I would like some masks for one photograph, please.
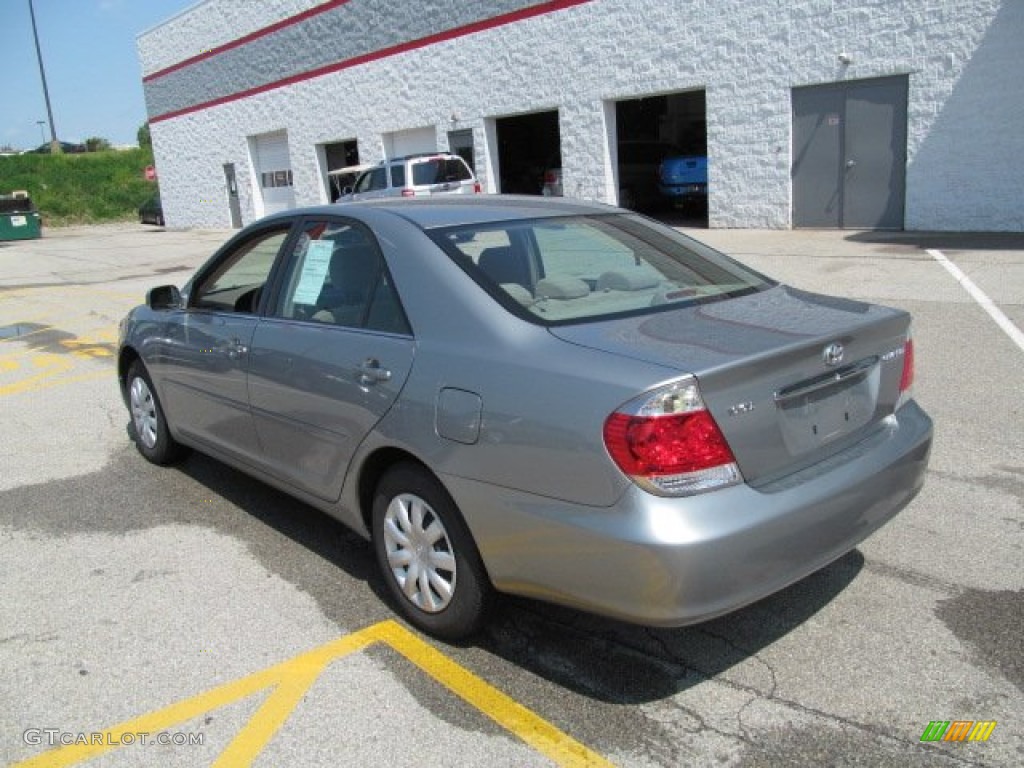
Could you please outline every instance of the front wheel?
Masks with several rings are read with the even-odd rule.
[[[399,610],[411,623],[429,634],[448,640],[464,638],[478,631],[483,624],[493,599],[493,591],[472,538],[453,500],[435,478],[416,464],[400,464],[389,470],[379,482],[373,504],[373,537],[375,553],[388,590]]]
[[[153,463],[161,465],[172,463],[184,455],[185,449],[173,439],[169,432],[163,411],[146,368],[140,360],[135,360],[128,369],[127,384],[129,407],[132,419],[132,436],[139,451],[145,458]]]

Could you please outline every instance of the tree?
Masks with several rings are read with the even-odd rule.
[[[90,137],[85,140],[86,151],[93,152],[108,150],[111,148],[111,144],[107,139],[100,137]]]
[[[137,141],[140,148],[150,148],[152,144],[149,123],[147,122],[140,127],[137,132]]]

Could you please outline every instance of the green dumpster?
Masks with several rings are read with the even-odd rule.
[[[31,239],[41,237],[41,217],[30,198],[25,193],[15,193],[11,195],[0,195],[0,241]]]

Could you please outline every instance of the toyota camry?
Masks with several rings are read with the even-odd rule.
[[[914,360],[910,316],[902,310],[810,293],[777,282],[670,228],[619,208],[550,198],[473,196],[379,201],[291,210],[262,219],[233,236],[183,287],[158,286],[121,323],[118,372],[135,443],[146,460],[166,465],[194,448],[336,517],[371,541],[394,607],[413,624],[441,638],[461,638],[479,629],[499,593],[514,593],[644,625],[677,626],[707,620],[767,596],[839,558],[897,514],[922,486],[932,438],[932,422],[912,398]]]

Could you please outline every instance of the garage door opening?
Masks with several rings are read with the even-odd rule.
[[[619,101],[615,103],[618,201],[621,206],[657,215],[679,225],[708,226],[708,205],[706,97],[704,90],[699,90]]]
[[[335,202],[340,196],[345,185],[351,186],[354,179],[349,179],[349,175],[343,174],[334,174],[330,172],[348,168],[353,168],[359,164],[359,154],[357,140],[353,139],[332,143],[323,144],[318,147],[323,181],[328,201]]]
[[[497,135],[500,193],[542,195],[546,172],[561,168],[560,134],[557,110],[500,118],[495,121]]]

